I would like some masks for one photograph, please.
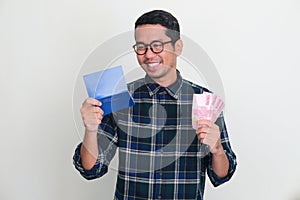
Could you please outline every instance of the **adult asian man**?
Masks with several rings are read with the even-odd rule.
[[[177,58],[182,53],[183,43],[180,37],[180,30],[178,20],[171,14],[162,10],[154,10],[144,14],[138,18],[135,24],[135,39],[136,43],[133,47],[140,65],[146,73],[145,77],[128,84],[128,89],[135,101],[135,106],[104,116],[100,108],[101,102],[95,99],[89,98],[84,101],[81,110],[82,119],[85,126],[85,135],[82,143],[78,145],[74,157],[74,165],[85,178],[92,179],[100,177],[107,173],[109,164],[118,147],[119,150],[119,159],[118,174],[114,199],[203,199],[206,171],[212,183],[217,186],[229,180],[235,171],[236,165],[236,157],[230,145],[224,119],[222,113],[215,123],[208,120],[198,120],[199,128],[195,131],[192,127],[192,102],[193,94],[207,92],[211,92],[205,88],[183,79],[177,68]],[[202,146],[208,146],[209,153],[203,150]]]

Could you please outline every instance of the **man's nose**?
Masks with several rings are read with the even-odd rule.
[[[156,56],[157,54],[152,51],[150,47],[147,47],[147,52],[146,50],[145,57],[148,58],[152,58]]]

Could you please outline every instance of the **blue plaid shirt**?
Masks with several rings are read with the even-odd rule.
[[[214,172],[212,168],[212,157],[205,146],[199,142],[193,129],[191,115],[193,94],[198,93],[209,92],[208,90],[183,79],[178,71],[177,73],[178,77],[176,82],[172,85],[166,88],[160,86],[151,80],[148,76],[128,84],[129,91],[132,95],[135,101],[135,105],[104,117],[98,131],[99,156],[95,165],[91,170],[86,170],[82,167],[80,155],[80,143],[77,147],[73,158],[76,169],[87,179],[94,179],[102,176],[107,173],[109,164],[119,147],[119,164],[117,180],[114,199],[138,200],[161,199],[167,199],[171,200],[182,199],[195,199],[202,200],[204,191],[206,173],[215,187],[229,180],[232,176],[236,168],[236,157],[231,148],[224,120],[222,113],[215,123],[220,127],[222,145],[229,160],[230,166],[227,177],[219,178]]]

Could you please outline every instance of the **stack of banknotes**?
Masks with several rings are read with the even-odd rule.
[[[192,116],[192,125],[194,129],[198,129],[199,128],[197,124],[198,120],[210,120],[214,123],[215,122],[222,111],[224,107],[224,103],[222,99],[217,95],[212,93],[205,92],[201,94],[195,94],[193,95]]]

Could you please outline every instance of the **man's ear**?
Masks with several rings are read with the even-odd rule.
[[[183,47],[183,43],[181,39],[178,39],[175,43],[175,52],[177,56],[181,55]]]

